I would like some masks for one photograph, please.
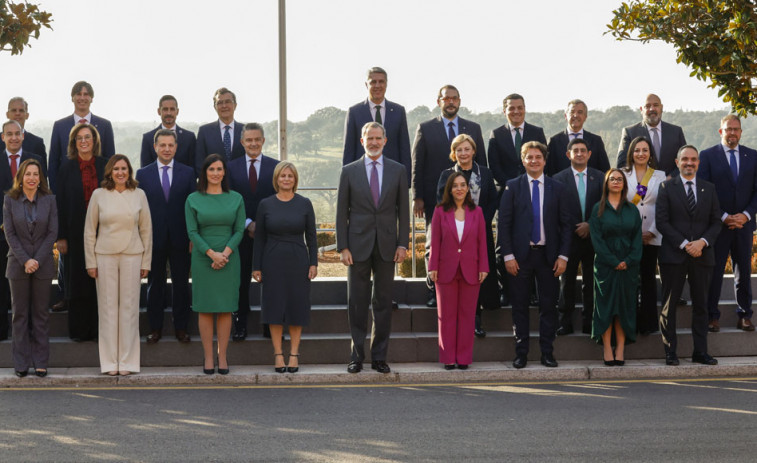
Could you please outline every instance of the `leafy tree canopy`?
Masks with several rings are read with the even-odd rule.
[[[44,27],[52,30],[51,23],[51,13],[46,12],[39,9],[38,5],[25,2],[15,2],[4,0],[0,0],[0,51],[10,51],[12,55],[21,54],[26,47],[32,47],[29,43],[30,38],[39,39],[40,30]]]
[[[677,62],[683,63],[693,69],[690,75],[704,81],[710,80],[709,88],[719,88],[718,95],[740,115],[757,114],[757,95],[754,86],[757,81],[757,13],[753,0],[687,0],[683,1],[663,0],[636,0],[624,3],[613,12],[614,16],[608,27],[610,33],[619,40],[633,40],[645,43],[654,40],[660,40],[674,45],[677,55]]]

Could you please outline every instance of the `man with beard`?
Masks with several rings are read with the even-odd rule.
[[[458,134],[468,134],[474,139],[476,152],[475,162],[483,166],[487,165],[482,132],[479,124],[464,119],[458,116],[461,101],[458,89],[452,85],[446,85],[438,91],[437,103],[442,113],[437,117],[419,124],[416,131],[412,152],[412,172],[413,212],[416,218],[425,218],[426,230],[426,244],[425,263],[428,270],[430,242],[431,244],[430,228],[437,195],[437,186],[441,172],[455,165],[450,158],[450,144]],[[429,289],[427,305],[431,307],[436,306],[436,300],[434,283],[427,277],[427,285]]]
[[[569,102],[564,115],[568,125],[566,129],[550,137],[548,144],[548,153],[545,174],[549,176],[553,176],[571,166],[571,159],[564,154],[568,151],[568,144],[575,139],[582,139],[591,155],[588,162],[588,167],[596,169],[604,173],[609,169],[610,165],[603,141],[601,137],[584,129],[584,124],[588,116],[588,110],[586,105],[581,99],[574,99]]]
[[[163,95],[159,101],[159,107],[157,111],[161,119],[161,125],[143,135],[142,147],[140,157],[140,165],[143,167],[155,161],[158,157],[154,147],[155,133],[162,129],[167,129],[173,131],[176,135],[177,140],[176,153],[173,159],[194,169],[195,165],[195,152],[196,138],[194,132],[179,127],[176,123],[176,118],[179,113],[178,103],[175,97],[171,95]]]
[[[659,97],[654,94],[649,94],[646,98],[645,104],[639,108],[643,118],[642,122],[623,128],[617,159],[618,168],[625,167],[628,148],[634,138],[641,136],[651,140],[653,149],[657,162],[657,169],[665,172],[669,178],[677,169],[675,162],[679,148],[686,144],[682,128],[662,121],[663,106]]]
[[[715,264],[707,302],[709,321],[708,330],[716,333],[720,328],[719,324],[720,312],[718,308],[725,266],[729,253],[733,266],[734,280],[738,318],[737,328],[746,331],[755,331],[754,326],[751,321],[752,313],[751,263],[753,236],[755,229],[755,215],[757,211],[757,151],[739,144],[742,132],[740,119],[736,115],[730,114],[722,118],[720,130],[721,143],[702,151],[700,155],[700,166],[696,177],[714,183],[719,202],[723,212],[721,218],[723,227],[714,245],[715,255]]]

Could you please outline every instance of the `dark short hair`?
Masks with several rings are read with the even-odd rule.
[[[232,91],[225,87],[220,87],[222,88],[217,89],[215,93],[214,92],[213,100],[214,106],[215,106],[220,96],[227,93],[232,95],[232,99],[235,105],[237,103],[235,94]]]
[[[101,183],[101,187],[112,191],[115,187],[115,182],[113,179],[112,174],[115,164],[119,161],[125,161],[127,165],[129,176],[126,183],[126,188],[132,190],[137,189],[138,183],[134,178],[133,168],[127,156],[123,154],[114,154],[107,162],[104,169],[103,179]]]
[[[679,159],[682,153],[685,149],[693,149],[699,156],[699,152],[698,150],[695,146],[690,144],[686,144],[680,148],[679,149],[676,155],[676,159]]]
[[[444,90],[453,90],[457,92],[458,93],[458,97],[460,96],[460,92],[459,91],[454,85],[448,84],[446,85],[445,85],[439,89],[438,94],[437,100],[441,99],[442,98],[442,94]]]
[[[10,109],[10,105],[15,102],[19,101],[23,102],[25,111],[28,112],[28,104],[24,98],[19,96],[17,96],[11,98],[8,103],[8,109]]]
[[[254,122],[250,123],[245,123],[242,129],[242,138],[244,134],[244,132],[252,130],[258,130],[260,131],[262,136],[265,137],[265,135],[263,127],[261,124]]]
[[[174,101],[178,108],[178,102],[176,98],[173,95],[167,94],[161,97],[159,101],[159,108],[161,107],[163,102],[168,101]]]
[[[20,123],[18,121],[14,120],[6,120],[2,125],[2,131],[3,133],[6,127],[6,126],[14,124],[18,126],[19,129],[24,130]]]
[[[521,100],[525,103],[524,97],[521,95],[517,93],[512,93],[508,95],[503,99],[503,109],[505,109],[507,105],[508,100]]]
[[[94,98],[94,92],[93,88],[91,84],[85,81],[77,81],[73,86],[71,92],[71,97],[75,96],[76,94],[80,92],[82,88],[85,88],[91,97]]]
[[[210,165],[218,161],[221,161],[224,169],[224,176],[221,183],[222,191],[226,192],[230,191],[229,188],[228,176],[226,175],[228,171],[225,157],[215,153],[214,153],[207,156],[203,163],[198,181],[197,191],[203,194],[207,193],[208,184],[207,177],[207,171]]]
[[[571,140],[570,141],[567,146],[567,151],[570,151],[574,145],[578,144],[582,144],[590,151],[589,146],[584,139],[580,138],[575,138]]]
[[[172,130],[168,129],[160,129],[158,130],[157,130],[153,138],[154,139],[153,144],[156,144],[160,136],[171,136],[174,138],[174,142],[178,144],[178,141],[176,133]]]
[[[361,134],[361,139],[364,138],[368,131],[372,129],[379,128],[381,129],[383,134],[383,138],[386,138],[386,131],[383,125],[377,122],[373,121],[367,123],[362,127]]]
[[[448,178],[445,185],[441,202],[438,204],[446,211],[448,211],[455,207],[455,203],[451,193],[452,186],[456,178],[461,177],[465,180],[466,183],[469,187],[469,181],[462,172],[454,171]],[[469,188],[463,203],[470,210],[475,210],[476,205],[471,196]]]

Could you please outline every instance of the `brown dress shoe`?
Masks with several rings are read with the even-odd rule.
[[[720,330],[719,321],[715,319],[709,321],[708,326],[708,331],[711,332],[719,332]]]
[[[63,299],[53,305],[51,308],[52,312],[62,312],[67,310],[66,303]]]
[[[147,337],[146,340],[147,344],[154,344],[158,342],[161,338],[162,336],[161,331],[157,330],[153,330]]]
[[[755,327],[752,323],[750,319],[746,318],[740,318],[738,323],[737,324],[737,329],[740,329],[744,331],[755,331]]]
[[[188,333],[184,330],[176,330],[176,331],[175,335],[177,340],[182,343],[188,343],[192,340],[191,339]]]

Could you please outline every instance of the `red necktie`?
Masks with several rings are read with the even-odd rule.
[[[18,158],[21,156],[17,154],[12,154],[11,156],[10,154],[11,161],[10,165],[12,177],[15,179],[16,173],[17,175],[18,165]]]
[[[88,123],[86,119],[85,118],[81,118],[79,121],[79,124],[86,124]]]
[[[252,160],[252,162],[250,162],[249,173],[249,180],[251,191],[254,194],[256,191],[257,184],[258,182],[257,173],[255,167],[255,160]]]

